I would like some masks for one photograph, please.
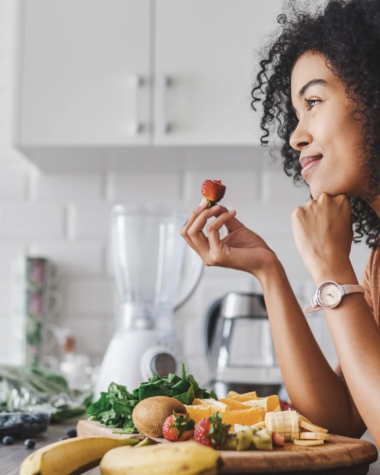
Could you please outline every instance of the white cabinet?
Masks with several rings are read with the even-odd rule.
[[[20,53],[19,63],[18,106],[16,141],[21,146],[145,145],[149,143],[150,35],[150,0],[23,0],[21,4]]]
[[[115,168],[128,160],[151,159],[173,153],[176,157],[191,149],[192,157],[205,153],[205,147],[218,154],[218,147],[239,146],[247,160],[251,159],[251,145],[259,145],[259,115],[251,110],[251,90],[258,64],[257,48],[276,26],[276,16],[281,10],[281,0],[270,0],[264,3],[260,0],[20,0],[20,25],[15,128],[15,144],[42,169],[61,171]]]
[[[154,143],[160,145],[247,145],[260,143],[259,115],[250,108],[251,91],[258,59],[255,55],[258,46],[265,36],[276,27],[276,17],[280,11],[281,1],[270,0],[265,3],[261,0],[158,0],[156,5],[155,22],[156,26],[155,47],[155,128]]]

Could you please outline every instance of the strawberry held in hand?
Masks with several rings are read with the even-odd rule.
[[[213,207],[213,206],[223,198],[226,190],[226,187],[222,184],[220,180],[206,180],[203,184],[201,190],[202,194],[207,200],[209,204],[209,208]]]
[[[165,439],[172,442],[186,441],[193,437],[194,431],[195,421],[189,418],[189,414],[177,414],[174,410],[172,415],[168,416],[164,423],[162,431]]]
[[[231,427],[231,425],[228,425],[222,422],[222,416],[219,411],[208,418],[204,418],[196,425],[195,429],[194,438],[196,442],[209,447],[217,449],[221,448],[227,440],[228,436],[228,431]]]

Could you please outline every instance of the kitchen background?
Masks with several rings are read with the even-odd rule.
[[[291,211],[308,199],[307,189],[296,188],[282,171],[280,163],[272,163],[264,149],[252,148],[252,158],[247,160],[247,148],[232,145],[221,147],[203,158],[184,149],[180,152],[186,158],[162,160],[151,164],[141,151],[135,152],[141,166],[131,164],[130,169],[103,171],[87,170],[44,173],[24,158],[23,153],[13,146],[12,127],[12,109],[16,91],[15,68],[17,2],[13,0],[0,0],[0,285],[0,362],[6,361],[8,349],[11,284],[11,261],[19,252],[48,257],[58,266],[60,278],[56,288],[63,293],[64,304],[57,321],[60,325],[69,327],[77,340],[78,350],[89,355],[93,364],[99,364],[112,334],[116,304],[116,297],[110,256],[108,210],[112,204],[151,201],[184,202],[190,211],[201,199],[200,187],[205,179],[220,179],[227,187],[225,205],[237,210],[237,217],[265,238],[281,259],[297,295],[304,303],[312,294],[315,287],[296,250],[292,235],[290,217]],[[260,291],[258,284],[251,275],[219,268],[206,268],[202,281],[193,296],[175,315],[176,326],[191,370],[200,382],[208,379],[203,341],[203,323],[206,310],[212,301],[229,291]],[[333,366],[336,362],[336,354],[322,314],[309,317],[310,325],[327,358]],[[353,245],[352,258],[357,275],[361,275],[369,252],[364,244]],[[70,152],[62,150],[61,161],[70,160]],[[249,94],[248,90],[247,108],[249,115]]]

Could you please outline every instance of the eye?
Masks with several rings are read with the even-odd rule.
[[[313,99],[306,99],[305,97],[304,101],[307,107],[306,108],[307,111],[309,111],[313,108],[314,108],[317,103],[321,102],[321,100]]]

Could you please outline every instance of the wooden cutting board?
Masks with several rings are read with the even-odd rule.
[[[286,443],[284,448],[276,448],[272,451],[246,451],[242,452],[228,451],[220,451],[223,462],[223,467],[219,473],[223,474],[257,474],[292,473],[296,472],[304,474],[345,475],[359,475],[366,474],[369,469],[369,465],[377,460],[378,456],[377,448],[371,442],[334,435],[330,435],[330,441],[322,446],[308,448],[296,446],[292,443]],[[78,437],[101,437],[124,438],[128,437],[145,438],[144,436],[113,434],[113,429],[106,428],[99,423],[85,420],[80,420],[77,426]],[[162,439],[154,439],[163,442],[167,442]]]

